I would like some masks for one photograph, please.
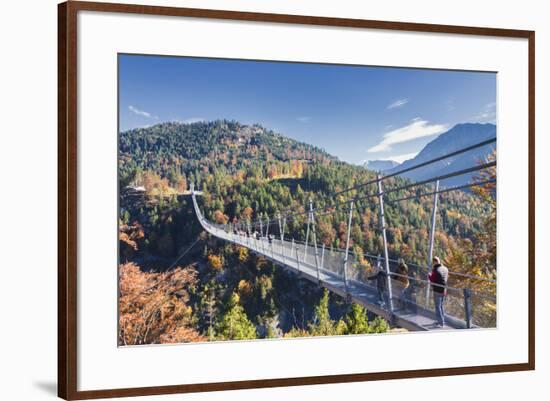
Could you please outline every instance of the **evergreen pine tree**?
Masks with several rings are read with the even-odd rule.
[[[350,311],[345,318],[346,327],[345,334],[366,334],[370,332],[370,329],[367,316],[366,311],[360,304],[352,303]]]
[[[227,309],[218,326],[217,333],[221,340],[232,340],[253,339],[257,338],[256,327],[251,323],[246,314],[243,307],[239,303],[239,296],[235,293],[233,293],[230,298]]]
[[[324,292],[319,303],[315,308],[314,324],[310,324],[310,331],[312,335],[317,336],[327,336],[336,334],[336,326],[334,321],[330,318],[329,309],[329,294],[327,289],[324,289]]]

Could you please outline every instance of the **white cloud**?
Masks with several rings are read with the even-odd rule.
[[[148,112],[141,110],[140,110],[135,107],[131,105],[129,105],[128,108],[132,113],[148,118],[153,119],[158,119],[158,117]]]
[[[409,99],[407,98],[404,98],[396,100],[390,104],[386,107],[386,110],[388,110],[401,107],[408,103],[409,101]]]
[[[301,117],[297,117],[296,120],[302,123],[306,123],[310,121],[311,121],[311,117],[309,116],[299,116]]]
[[[474,122],[485,123],[495,123],[496,121],[496,103],[494,102],[490,102],[485,105],[482,112],[475,116],[471,118]]]
[[[387,151],[392,149],[392,145],[410,141],[420,138],[436,135],[442,133],[448,129],[448,125],[438,124],[431,124],[427,121],[419,118],[415,118],[407,125],[384,134],[383,140],[376,145],[368,149],[367,152],[372,153]]]

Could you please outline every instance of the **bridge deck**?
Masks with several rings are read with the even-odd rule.
[[[431,311],[423,310],[412,313],[404,308],[394,309],[393,313],[386,307],[381,306],[378,302],[378,292],[376,288],[352,279],[348,280],[347,290],[343,278],[330,271],[320,268],[317,276],[317,268],[308,259],[299,261],[301,252],[305,247],[298,244],[298,260],[294,257],[290,257],[291,242],[282,248],[280,240],[275,240],[270,243],[264,238],[259,240],[244,236],[230,234],[218,228],[210,227],[209,232],[217,237],[232,243],[243,246],[302,277],[320,285],[339,295],[362,305],[368,310],[408,330],[426,330],[464,328],[463,324],[449,324],[443,327],[436,327],[436,321],[435,316]],[[309,259],[313,259],[313,247],[309,247],[311,251]],[[282,255],[285,247],[289,256]]]
[[[380,304],[378,291],[373,281],[360,281],[356,278],[348,276],[347,287],[343,278],[343,261],[341,252],[328,252],[321,254],[317,247],[317,262],[315,255],[315,247],[291,242],[274,239],[270,241],[264,237],[257,239],[252,236],[227,231],[223,228],[212,224],[203,217],[193,196],[196,214],[203,228],[208,232],[216,237],[237,245],[243,246],[307,280],[316,283],[349,300],[362,305],[368,310],[384,318],[397,326],[413,331],[460,329],[466,328],[465,320],[446,314],[446,325],[438,328],[435,313],[416,302],[402,302],[399,295],[394,293],[393,299],[394,307],[393,311],[389,309],[387,298],[385,304]]]

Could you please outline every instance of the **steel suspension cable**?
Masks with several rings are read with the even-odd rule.
[[[409,172],[436,162],[441,161],[446,159],[469,151],[492,143],[496,142],[496,137],[475,144],[458,150],[442,156],[431,159],[427,161],[407,168],[384,176],[383,175],[382,180],[383,180]],[[379,180],[371,180],[366,182],[343,190],[334,194],[334,196],[354,190],[364,186],[374,184]]]
[[[447,179],[492,167],[496,166],[496,161],[493,161],[486,163],[460,170],[423,180],[422,181],[414,182],[398,187],[388,189],[383,191],[383,195],[412,188],[434,182],[438,180],[442,180]],[[314,208],[313,213],[323,212],[329,209],[359,201],[373,198],[377,198],[380,194],[377,193],[356,197],[335,203],[331,205],[328,205],[322,208]],[[296,216],[308,215],[309,211],[305,211],[284,215],[287,219],[292,220]],[[443,189],[437,192],[448,192]],[[276,222],[274,218],[272,222]]]

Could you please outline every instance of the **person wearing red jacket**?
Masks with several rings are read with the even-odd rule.
[[[435,256],[432,261],[432,270],[429,275],[429,279],[433,292],[434,297],[435,311],[438,322],[437,326],[442,328],[445,324],[444,302],[447,291],[447,284],[449,271],[447,267],[442,264],[439,257]]]

